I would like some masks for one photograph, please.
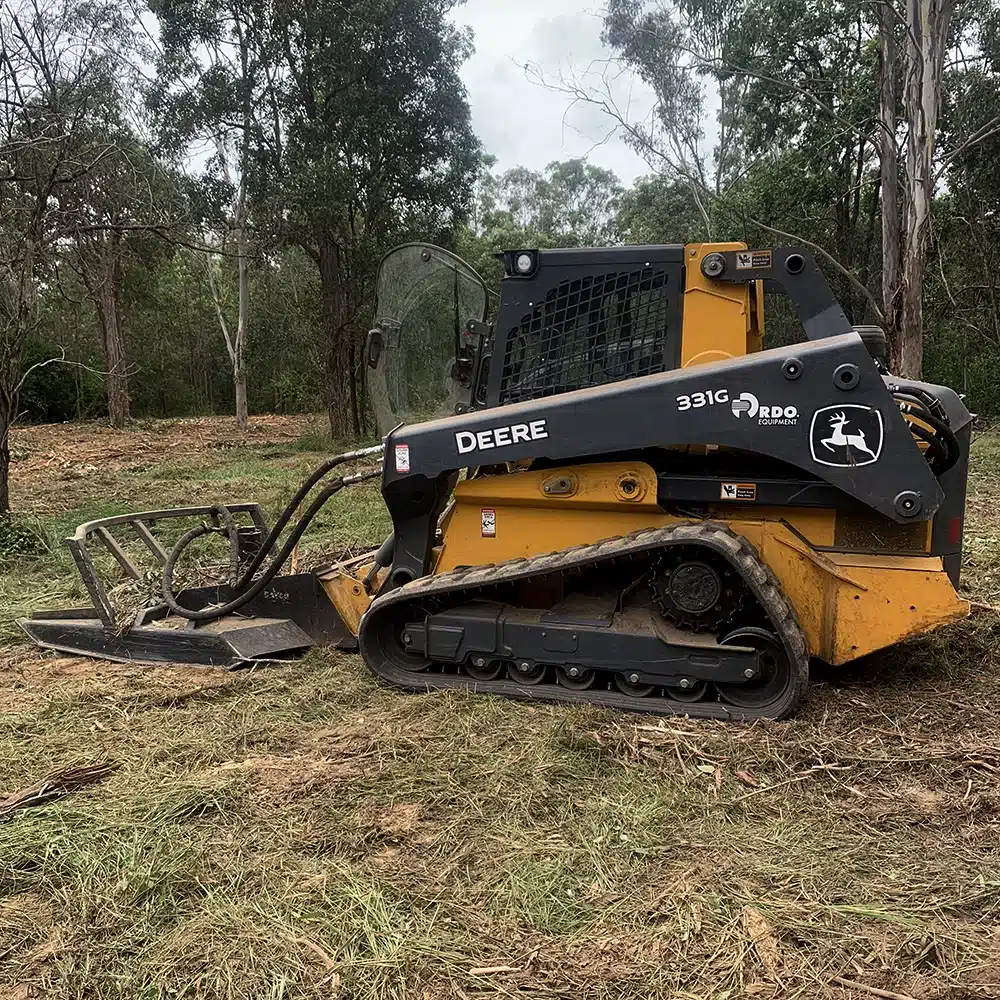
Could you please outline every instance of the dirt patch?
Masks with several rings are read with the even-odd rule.
[[[241,435],[231,417],[207,417],[141,422],[122,432],[97,423],[42,425],[14,429],[12,433],[12,468],[11,485],[14,509],[43,513],[65,511],[68,497],[72,498],[74,481],[84,480],[97,481],[112,474],[131,471],[140,472],[162,463],[166,454],[174,461],[188,457],[206,458],[221,451],[293,442],[317,426],[316,418],[309,416],[254,416],[247,431]]]
[[[226,762],[211,770],[213,774],[241,772],[252,774],[262,790],[284,801],[313,794],[353,775],[357,770],[348,762],[326,758],[261,756],[248,757],[244,760]]]
[[[177,707],[195,692],[228,685],[235,676],[227,672],[180,666],[156,667],[134,664],[118,664],[77,657],[53,657],[28,647],[19,647],[7,652],[7,656],[0,662],[0,714],[29,711],[52,697],[77,697],[83,694],[118,696],[134,694],[167,707]]]
[[[938,816],[947,809],[951,799],[941,789],[933,789],[920,786],[904,786],[901,790],[901,794],[910,804],[915,815],[933,818]]]
[[[419,803],[401,803],[376,811],[373,817],[373,825],[378,834],[387,839],[401,839],[412,833],[419,824],[423,814],[423,806]]]

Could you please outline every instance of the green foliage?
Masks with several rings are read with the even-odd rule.
[[[79,362],[57,360],[65,353],[65,346],[51,341],[32,338],[25,346],[24,363],[27,372],[20,398],[22,418],[32,422],[54,423],[85,418],[104,411],[105,404],[102,379],[93,369],[83,368]]]
[[[616,221],[625,242],[636,243],[700,242],[704,236],[702,223],[689,186],[679,179],[665,175],[640,178],[632,188],[623,195]]]
[[[34,515],[3,514],[0,517],[0,565],[9,564],[33,556],[47,555],[52,547],[49,531],[44,522]]]
[[[577,159],[549,163],[542,174],[518,166],[498,176],[488,172],[481,176],[475,226],[485,234],[497,235],[516,232],[537,234],[540,239],[566,246],[602,246],[616,241],[618,232],[615,216],[624,191],[616,175],[612,172]]]
[[[451,22],[452,0],[370,0],[348,5],[335,0],[275,5],[248,0],[157,0],[151,5],[161,24],[160,86],[148,99],[164,149],[184,153],[201,141],[214,147],[197,190],[197,203],[216,229],[232,223],[229,206],[246,204],[255,270],[269,272],[283,266],[288,248],[300,248],[314,269],[309,293],[297,316],[286,318],[292,337],[265,345],[255,315],[250,322],[250,401],[284,410],[325,402],[336,434],[361,430],[357,358],[370,315],[374,274],[379,258],[394,244],[409,238],[447,239],[466,216],[480,150],[458,68],[471,51],[471,38]],[[280,366],[269,368],[266,391],[253,385],[263,355]],[[232,287],[232,276],[223,265],[219,281]],[[310,373],[302,372],[304,358],[312,362]],[[260,305],[251,292],[255,314]]]

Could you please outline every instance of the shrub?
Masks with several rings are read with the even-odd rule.
[[[35,556],[47,554],[51,548],[49,535],[42,521],[36,517],[29,515],[6,514],[0,516],[0,564],[8,563],[26,556]]]

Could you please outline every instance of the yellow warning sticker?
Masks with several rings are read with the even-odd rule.
[[[481,521],[482,529],[482,537],[491,538],[496,537],[496,509],[482,509],[482,517]]]

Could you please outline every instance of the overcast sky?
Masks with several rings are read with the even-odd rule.
[[[475,33],[476,52],[461,72],[469,93],[474,127],[487,151],[497,156],[500,170],[520,164],[539,171],[554,160],[585,156],[593,163],[612,169],[627,183],[649,171],[644,162],[617,136],[605,141],[612,124],[600,110],[580,106],[568,111],[569,98],[530,81],[519,64],[536,63],[552,80],[575,69],[579,73],[609,54],[602,44],[599,5],[579,0],[468,0],[455,15],[456,22],[470,25]],[[630,101],[637,115],[649,107],[649,93],[639,81],[619,78],[615,93],[620,102]]]

